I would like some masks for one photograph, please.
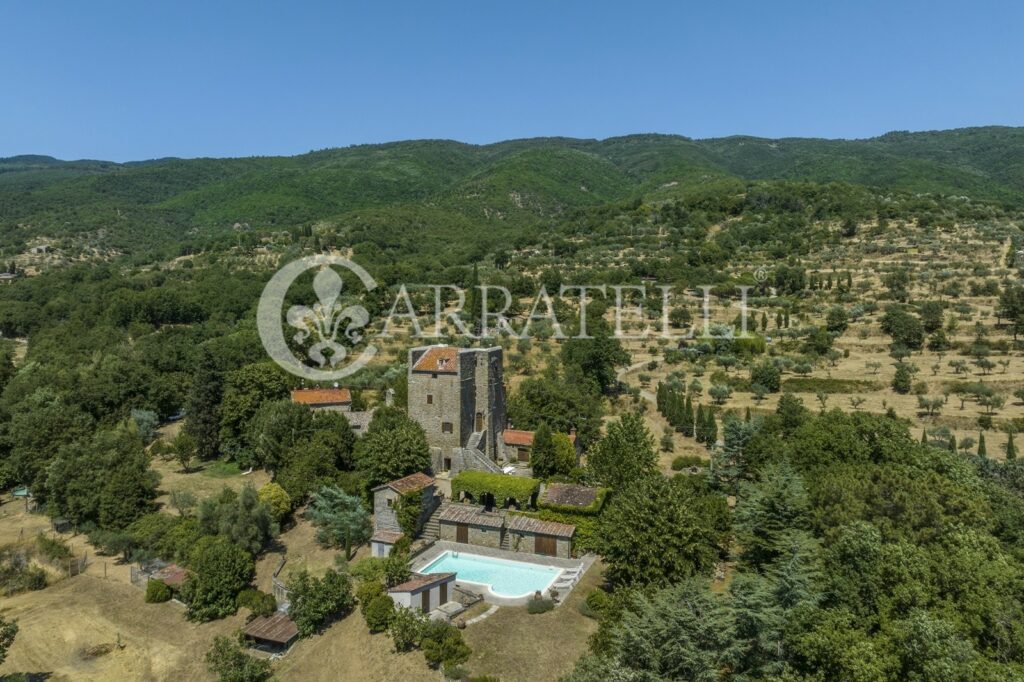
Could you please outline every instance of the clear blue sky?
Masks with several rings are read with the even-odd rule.
[[[231,156],[302,153],[311,149],[413,138],[450,138],[476,143],[542,135],[605,137],[638,132],[664,132],[706,137],[729,135],[867,137],[895,129],[925,130],[989,124],[1024,125],[1024,3],[859,1],[655,2],[449,2],[442,0],[407,2],[141,2],[6,0],[0,7],[0,156],[29,153],[123,161],[168,156]]]

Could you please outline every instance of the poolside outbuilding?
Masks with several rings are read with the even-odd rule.
[[[506,516],[499,512],[487,512],[476,506],[463,504],[451,504],[441,512],[438,518],[440,539],[443,540],[501,549]]]
[[[572,540],[576,530],[575,526],[516,514],[509,514],[506,520],[507,548],[512,551],[564,558],[568,559],[571,555]]]
[[[389,589],[388,593],[396,606],[402,606],[408,608],[417,608],[426,613],[430,613],[449,601],[454,596],[454,584],[456,577],[456,573],[448,573],[412,574],[411,578],[407,581]]]

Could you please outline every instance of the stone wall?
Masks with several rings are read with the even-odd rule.
[[[468,544],[489,547],[496,549],[501,549],[502,528],[487,527],[472,525],[468,525]],[[440,524],[440,539],[452,542],[457,542],[457,524],[443,521]]]
[[[508,549],[513,552],[535,554],[539,554],[536,550],[536,534],[523,531],[513,530],[508,530]],[[560,558],[571,558],[571,540],[568,538],[556,537],[556,556]]]
[[[374,492],[373,503],[374,507],[374,525],[376,530],[388,530],[398,532],[402,530],[398,524],[397,517],[394,507],[399,497],[398,493],[388,487]],[[391,500],[391,507],[386,503]]]

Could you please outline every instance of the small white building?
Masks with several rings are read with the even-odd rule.
[[[410,580],[389,589],[388,593],[396,606],[421,609],[425,613],[429,613],[448,602],[453,593],[453,587],[456,577],[456,573],[449,573],[413,574]]]

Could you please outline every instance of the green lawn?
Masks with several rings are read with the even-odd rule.
[[[577,659],[587,650],[588,638],[597,628],[597,622],[582,615],[577,608],[588,592],[603,582],[601,562],[596,562],[561,606],[547,613],[532,615],[523,607],[502,607],[494,614],[483,621],[467,627],[464,633],[465,640],[474,651],[465,667],[474,675],[491,675],[505,682],[556,680],[571,671]]]

